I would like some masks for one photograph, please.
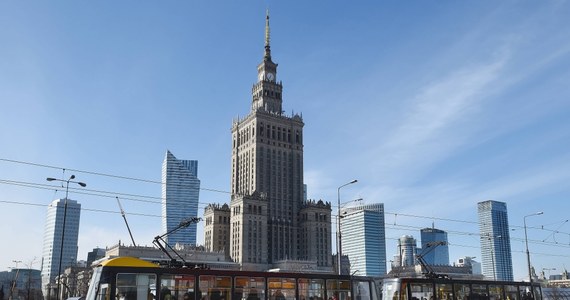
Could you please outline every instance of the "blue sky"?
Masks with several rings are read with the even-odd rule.
[[[150,2],[4,1],[0,3],[0,216],[3,232],[10,240],[10,247],[0,247],[0,270],[7,270],[15,259],[39,268],[46,211],[51,200],[64,196],[64,190],[52,184],[44,190],[45,178],[74,175],[89,185],[83,192],[70,188],[70,198],[82,203],[79,258],[85,260],[88,250],[130,240],[114,196],[120,197],[137,244],[149,245],[160,230],[160,184],[147,181],[160,181],[161,164],[167,149],[180,159],[199,159],[199,175],[202,185],[200,204],[229,202],[230,130],[233,119],[248,114],[257,64],[262,60],[265,10],[270,8],[272,57],[279,65],[277,77],[284,83],[284,111],[302,113],[305,123],[305,180],[310,198],[337,202],[337,187],[355,178],[359,183],[341,189],[343,202],[362,197],[367,203],[385,203],[388,261],[396,252],[396,238],[407,233],[419,239],[419,229],[433,225],[449,232],[451,261],[465,255],[480,257],[476,202],[494,199],[508,204],[515,279],[525,277],[523,216],[544,210],[544,215],[527,218],[530,250],[534,267],[560,269],[570,267],[570,235],[569,214],[570,182],[570,6],[569,1],[457,1],[361,2],[348,4],[344,1],[184,1]],[[120,177],[147,179],[137,182]]]

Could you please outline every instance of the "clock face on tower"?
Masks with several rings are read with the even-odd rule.
[[[274,79],[274,74],[270,72],[268,72],[266,76],[268,80],[273,81]]]

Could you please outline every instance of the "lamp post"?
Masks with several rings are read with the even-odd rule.
[[[60,248],[58,267],[58,277],[56,289],[56,299],[60,300],[60,290],[61,272],[64,241],[66,225],[66,221],[67,205],[69,185],[71,183],[76,183],[82,187],[86,187],[86,183],[76,181],[72,181],[75,177],[75,175],[71,175],[69,179],[67,180],[58,179],[49,177],[45,179],[48,181],[60,181],[66,183],[66,193],[64,201],[64,208],[62,228],[62,232]]]
[[[541,215],[544,213],[542,212],[539,212],[535,213],[524,216],[523,221],[525,237],[525,241],[527,260],[528,268],[529,282],[531,285],[531,289],[533,289],[532,286],[532,273],[531,268],[530,255],[528,245],[527,229],[526,222],[526,218],[532,216]],[[532,294],[534,299],[534,291]]]
[[[348,185],[356,183],[358,181],[355,179],[338,187],[337,191],[338,209],[338,214],[337,219],[338,217],[337,226],[337,260],[338,274],[340,275],[342,274],[341,269],[342,248],[341,237],[341,228],[340,221],[341,223],[340,208],[340,189]]]

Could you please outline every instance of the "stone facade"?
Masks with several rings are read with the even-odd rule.
[[[229,226],[230,222],[230,207],[226,204],[220,205],[214,204],[210,204],[206,206],[204,213],[204,224],[205,247],[207,251],[214,252],[224,252],[226,259],[229,259],[230,230]]]
[[[303,173],[303,120],[300,114],[285,115],[282,109],[282,83],[277,80],[277,64],[272,61],[269,39],[269,16],[266,21],[265,50],[263,60],[257,67],[258,81],[253,85],[251,109],[247,116],[234,120],[231,131],[232,137],[230,223],[227,229],[229,233],[229,255],[232,261],[239,263],[244,270],[264,270],[284,266],[283,261],[287,261],[289,266],[300,265],[332,271],[331,260],[331,210],[330,203],[305,201]],[[209,230],[219,225],[219,218],[213,218],[206,222],[205,233],[206,245],[217,243],[215,233],[208,234]],[[213,213],[206,208],[205,214]],[[292,263],[299,260],[300,264]]]

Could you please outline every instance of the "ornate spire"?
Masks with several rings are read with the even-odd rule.
[[[270,35],[269,16],[269,11],[267,8],[266,15],[265,34],[265,56],[264,54],[265,59],[270,60],[271,60],[270,47]]]

